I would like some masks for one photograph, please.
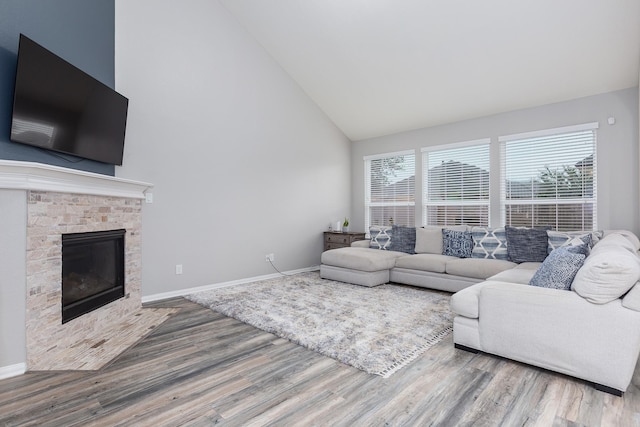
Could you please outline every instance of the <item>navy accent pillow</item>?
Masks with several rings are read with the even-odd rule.
[[[547,256],[548,242],[547,230],[538,228],[520,228],[507,226],[506,230],[507,250],[509,258],[512,262],[518,263],[527,262],[543,262]]]
[[[442,230],[443,242],[443,255],[453,256],[461,258],[469,258],[472,256],[473,246],[473,241],[471,232],[467,231],[457,231],[445,229]]]
[[[571,286],[575,276],[585,261],[586,255],[579,253],[574,253],[563,247],[552,251],[535,273],[528,285],[541,287],[565,290],[571,290]]]
[[[392,251],[404,252],[410,254],[415,254],[416,235],[416,231],[415,227],[410,227],[393,225],[391,233],[392,236],[391,243],[388,249]]]

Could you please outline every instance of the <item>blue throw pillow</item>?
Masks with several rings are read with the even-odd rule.
[[[506,230],[507,250],[509,258],[512,262],[518,263],[527,262],[543,262],[547,256],[548,252],[548,238],[546,229],[534,228],[520,228],[507,226]]]
[[[388,249],[392,251],[404,252],[410,254],[415,254],[416,235],[416,231],[415,227],[410,227],[393,225],[392,228],[391,234],[393,237],[389,246]]]
[[[461,258],[469,258],[472,256],[473,246],[473,241],[471,232],[467,231],[456,231],[445,229],[442,230],[443,242],[443,255],[453,256]]]
[[[584,254],[571,252],[566,248],[562,247],[552,251],[535,273],[528,285],[541,287],[565,290],[570,290],[574,277],[584,262],[586,257]]]

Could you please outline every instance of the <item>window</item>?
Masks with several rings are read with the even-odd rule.
[[[515,226],[549,226],[553,229],[566,231],[597,229],[596,212],[596,135],[597,123],[587,124],[525,134],[512,135],[499,138],[501,149],[501,208],[504,224]]]
[[[423,161],[423,225],[449,225],[464,224],[478,226],[488,226],[489,220],[490,151],[490,139],[485,139],[460,144],[422,149]]]
[[[394,153],[390,153],[377,156],[368,156],[364,157],[365,169],[365,231],[372,225],[389,225],[393,224],[411,226],[415,226],[415,152],[413,150]]]

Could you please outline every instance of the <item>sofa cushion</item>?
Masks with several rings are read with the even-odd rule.
[[[585,261],[586,255],[579,253],[573,253],[563,247],[561,247],[552,251],[536,272],[529,283],[529,285],[541,287],[565,290],[570,290],[574,278],[577,272]]]
[[[604,233],[604,237],[605,237],[611,234],[619,234],[623,236],[629,240],[632,244],[634,247],[636,251],[640,250],[640,241],[636,235],[632,232],[628,230],[610,230]]]
[[[444,255],[428,254],[416,254],[409,256],[404,256],[396,259],[395,267],[415,270],[426,271],[437,273],[445,273],[447,262],[458,259],[459,258]]]
[[[572,289],[581,296],[592,303],[603,304],[615,300],[627,292],[640,278],[640,261],[638,257],[627,250],[619,247],[611,246],[598,252],[594,250],[591,255],[587,257],[582,268],[577,273],[573,281]]]
[[[397,257],[406,256],[406,253],[392,251],[378,250],[373,250],[369,248],[351,247],[347,247],[329,250],[322,253],[321,260],[322,264],[370,272],[393,268]]]
[[[412,227],[393,225],[391,233],[392,237],[391,242],[388,248],[389,250],[394,251],[402,252],[410,254],[415,254],[416,238],[416,228]]]
[[[471,257],[473,246],[473,242],[471,234],[469,231],[458,231],[447,229],[442,229],[443,250],[442,254],[445,255],[454,256],[460,258],[467,258]]]
[[[632,254],[636,254],[636,249],[634,244],[627,238],[622,235],[617,233],[608,234],[608,235],[599,241],[597,245],[593,247],[594,253],[605,251],[612,247],[624,248]]]
[[[540,262],[522,262],[524,263],[517,264],[517,266],[513,269],[520,270],[528,270],[535,271],[539,268],[542,263]]]
[[[388,226],[370,226],[369,230],[370,238],[370,248],[374,249],[378,249],[387,250],[391,243],[391,237],[392,227]]]
[[[471,231],[473,239],[474,245],[472,253],[472,258],[482,258],[508,260],[507,245],[505,228],[503,227],[498,228],[478,227],[472,227]]]
[[[514,227],[506,226],[507,249],[510,261],[518,263],[525,262],[543,262],[547,255],[548,241],[547,230],[534,228]]]
[[[528,269],[514,268],[512,269],[506,270],[488,278],[487,280],[514,283],[527,285],[530,281],[534,274],[535,274],[536,270]]]
[[[485,279],[506,270],[512,269],[516,264],[512,262],[504,260],[470,258],[461,259],[457,258],[446,262],[446,273],[459,276],[476,278],[481,279]]]
[[[440,255],[443,253],[443,246],[442,227],[434,226],[426,226],[425,228],[416,228],[416,236],[415,253],[437,254]]]

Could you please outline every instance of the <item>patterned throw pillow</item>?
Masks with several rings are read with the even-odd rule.
[[[504,260],[508,260],[507,245],[505,228],[503,227],[494,229],[486,227],[473,227],[471,230],[474,245],[472,253],[473,258],[497,259]]]
[[[391,231],[393,238],[387,250],[409,253],[407,254],[415,254],[416,236],[416,228],[414,227],[401,226],[393,225]]]
[[[529,262],[543,262],[547,256],[548,239],[547,230],[535,228],[520,228],[507,226],[506,231],[507,247],[509,260],[516,263]]]
[[[581,236],[573,238],[567,241],[560,247],[568,250],[569,252],[581,254],[587,256],[590,254],[592,245],[591,246],[592,238],[591,234],[586,234]]]
[[[541,287],[565,290],[570,290],[573,281],[578,271],[582,266],[586,257],[584,254],[579,254],[573,253],[565,248],[558,248],[551,253],[540,266],[530,281],[529,285]]]
[[[392,227],[388,226],[371,226],[369,230],[370,232],[370,248],[377,249],[388,250],[391,243]]]
[[[467,231],[457,231],[444,229],[442,230],[443,242],[443,255],[453,256],[461,258],[468,258],[472,257],[473,243],[471,232]]]
[[[603,231],[574,231],[570,232],[549,230],[547,231],[548,239],[548,253],[551,253],[553,250],[566,245],[575,240],[576,238],[583,239],[589,238],[589,248],[592,248],[603,236]]]

